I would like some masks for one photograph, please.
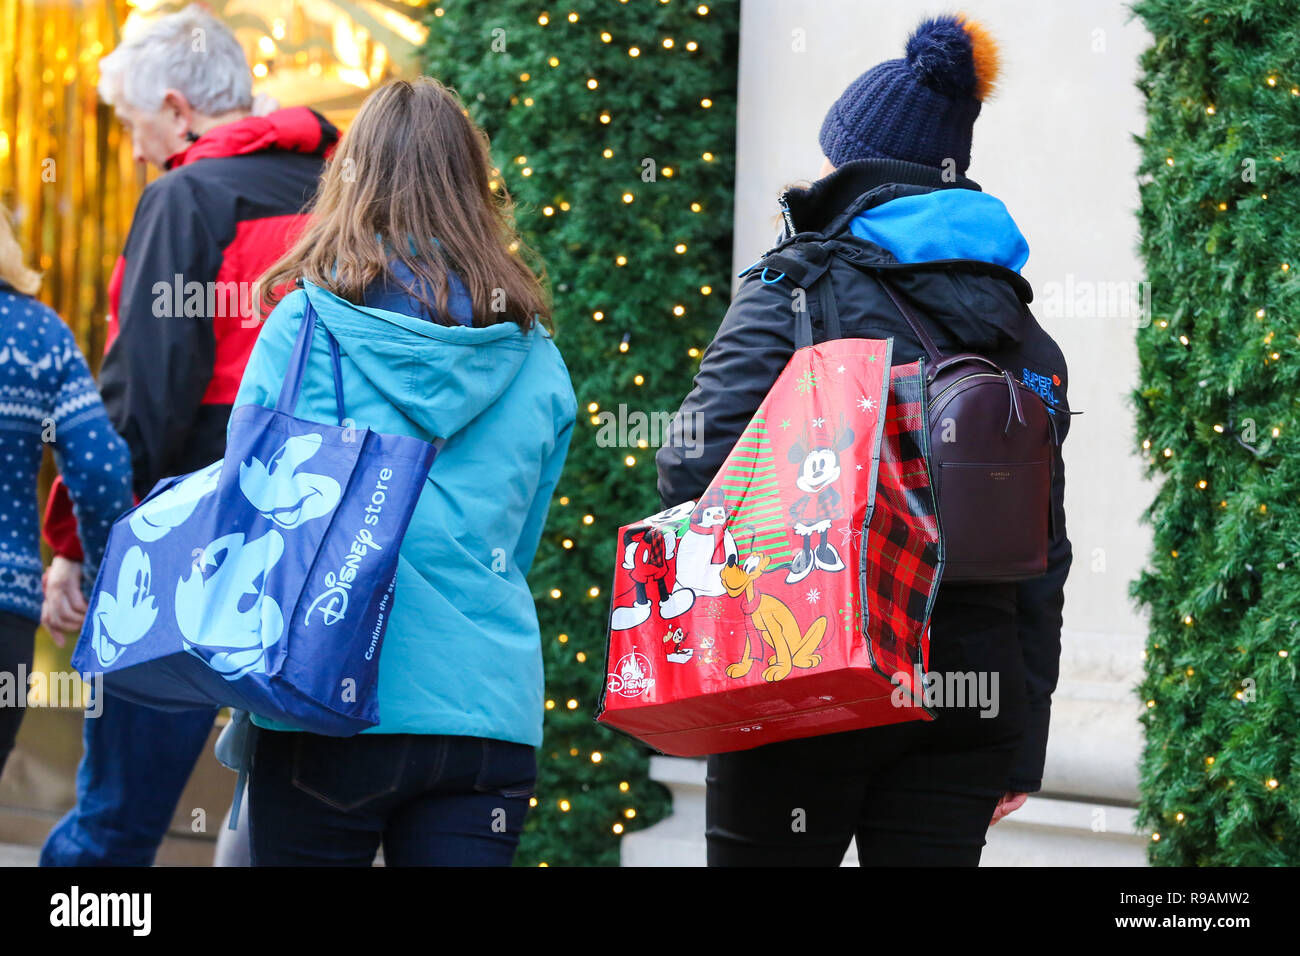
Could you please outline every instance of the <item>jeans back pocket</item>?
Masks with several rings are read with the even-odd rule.
[[[474,784],[474,789],[479,792],[496,794],[509,799],[534,796],[537,773],[536,749],[528,745],[507,741],[483,739],[483,755],[479,773]]]
[[[346,738],[333,738],[300,732],[294,748],[292,782],[295,787],[340,811],[355,810],[376,799],[396,792],[402,781],[412,740],[406,735],[361,734]]]

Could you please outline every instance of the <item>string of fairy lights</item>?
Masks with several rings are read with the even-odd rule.
[[[1281,354],[1274,345],[1276,333],[1270,328],[1262,338],[1262,343],[1268,350],[1262,361],[1265,365],[1281,360]],[[1161,459],[1168,461],[1175,456],[1174,448],[1166,446],[1157,454],[1149,454],[1148,462],[1155,466]],[[1263,84],[1270,89],[1288,89],[1275,73],[1264,77]],[[1269,776],[1261,782],[1268,791],[1276,791],[1281,785],[1276,776]],[[1260,322],[1267,321],[1269,313],[1265,305],[1253,309],[1253,317]],[[1292,267],[1289,261],[1280,261],[1277,267],[1282,276],[1288,277]],[[1191,339],[1185,334],[1179,334],[1175,340],[1185,349],[1191,349]],[[1184,613],[1180,619],[1187,628],[1195,627],[1195,618],[1189,613]],[[1173,816],[1173,820],[1181,826],[1188,818],[1187,811],[1179,810]],[[1211,205],[1219,212],[1229,211],[1229,204],[1225,201],[1202,204]],[[1216,755],[1207,755],[1203,761],[1207,772],[1216,765]],[[1218,116],[1217,108],[1212,102],[1203,106],[1206,116]],[[1223,435],[1228,433],[1224,423],[1216,423],[1211,428],[1216,434]],[[1209,489],[1209,480],[1202,478],[1196,481],[1196,489],[1204,491]],[[1245,690],[1237,689],[1233,691],[1234,700],[1247,701]],[[1145,707],[1148,711],[1156,709],[1158,703],[1153,697],[1145,700]],[[1168,329],[1169,321],[1161,318],[1153,324],[1156,329]],[[1273,425],[1269,430],[1272,437],[1277,439],[1281,434],[1281,425]],[[1287,648],[1276,648],[1278,658],[1287,659],[1291,655]],[[1143,452],[1151,452],[1154,443],[1148,438],[1142,441]],[[1292,85],[1288,91],[1291,96],[1300,98],[1300,86]],[[1170,154],[1165,160],[1166,167],[1176,167],[1176,158]],[[1188,680],[1195,676],[1195,668],[1188,666],[1183,672]],[[1267,503],[1259,503],[1258,514],[1265,516],[1268,512]],[[1151,842],[1158,843],[1161,839],[1160,831],[1151,833]],[[1228,508],[1227,498],[1221,498],[1217,505],[1222,509]],[[1230,778],[1225,782],[1228,788],[1236,787],[1236,779]],[[1282,162],[1285,155],[1280,154],[1270,157],[1275,162]],[[1172,559],[1178,559],[1179,551],[1173,548],[1170,553]],[[1259,193],[1260,200],[1269,200],[1268,192]],[[1238,441],[1253,451],[1250,445],[1237,436]],[[1277,568],[1284,571],[1287,563],[1279,562]],[[1143,661],[1148,660],[1148,651],[1142,650]],[[1155,642],[1152,649],[1159,650],[1161,645]],[[1192,105],[1190,100],[1184,100],[1184,106]],[[1295,337],[1300,343],[1300,333]]]
[[[540,105],[532,71],[523,71],[517,75],[518,90],[509,100],[511,107],[535,108]],[[542,10],[536,16],[536,26],[544,30],[566,24],[577,24],[584,18],[574,10],[563,14]],[[700,50],[699,40],[663,35],[653,41],[665,51],[692,54]],[[618,818],[608,824],[613,835],[623,835],[628,822],[635,819],[638,811],[629,798]],[[549,219],[571,212],[574,204],[568,199],[558,198],[541,207],[541,215]],[[593,95],[600,95],[605,88],[601,77],[584,69],[575,81]],[[611,107],[599,109],[596,119],[601,128],[616,129],[621,119]],[[642,61],[648,41],[637,38],[626,46],[626,57],[632,61]],[[558,709],[576,711],[581,705],[575,697],[562,701],[547,697],[545,707],[548,712]],[[530,179],[537,173],[526,154],[513,157],[518,174]],[[625,41],[610,29],[597,27],[600,43],[612,46]],[[683,172],[672,164],[658,167],[657,175],[669,180],[679,179]],[[574,810],[575,796],[561,796],[555,800],[555,806],[562,814]],[[599,402],[591,401],[585,406],[592,426],[601,425]],[[635,187],[625,187],[620,194],[623,206],[632,206],[639,200]],[[622,269],[631,265],[632,257],[626,252],[617,252],[612,261],[613,268]],[[689,251],[688,243],[680,239],[669,239],[673,254],[684,257]],[[631,334],[624,332],[617,347],[620,356],[631,354]],[[544,55],[545,69],[558,70],[565,66],[558,55]],[[676,318],[685,316],[688,306],[684,300],[674,301],[669,311]],[[609,145],[599,146],[599,158],[604,161],[615,160],[617,151]],[[687,205],[692,214],[704,213],[704,203],[695,198]],[[642,459],[636,453],[624,456],[624,467],[634,468]],[[598,599],[603,591],[598,585],[591,585],[585,593],[588,600]],[[600,324],[607,318],[603,308],[591,311],[590,320]],[[715,105],[712,97],[699,98],[698,109],[709,110]],[[631,794],[631,782],[622,779],[617,785],[619,794]],[[586,755],[592,764],[600,764],[605,756],[598,750]],[[557,601],[564,598],[562,588],[552,587],[548,592],[550,598]],[[706,4],[695,4],[695,16],[706,17],[710,11]],[[698,287],[700,297],[711,297],[714,288],[708,284]],[[717,159],[712,151],[703,151],[699,158],[707,164]],[[574,660],[586,664],[590,658],[585,651],[577,650]],[[643,386],[647,377],[639,372],[631,379],[636,386]],[[566,536],[560,544],[568,551],[576,547],[573,539]],[[567,752],[568,758],[583,758],[578,747],[570,747]],[[581,520],[584,525],[592,525],[596,519],[592,513],[585,513]],[[699,358],[702,349],[692,346],[686,353],[692,359]],[[571,505],[570,496],[562,495],[557,498],[560,507]],[[558,644],[565,645],[571,641],[568,633],[557,635]],[[494,192],[500,185],[499,178],[493,178],[488,185]],[[635,445],[640,449],[649,448],[647,439],[639,439]],[[434,17],[442,17],[445,12],[442,7],[434,7]],[[539,799],[533,796],[529,806],[538,807]],[[658,0],[660,4],[667,5],[674,0]],[[493,177],[500,177],[500,170],[493,170]],[[560,759],[560,753],[552,753],[552,759]]]

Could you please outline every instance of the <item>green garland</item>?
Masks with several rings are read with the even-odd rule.
[[[1300,21],[1290,0],[1142,0],[1133,7],[1155,39],[1141,61],[1149,124],[1141,143],[1141,247],[1150,281],[1151,323],[1137,332],[1141,384],[1134,394],[1138,445],[1158,490],[1147,514],[1154,531],[1153,558],[1132,591],[1150,617],[1142,695],[1145,702],[1140,823],[1151,830],[1150,860],[1163,865],[1294,865],[1300,862],[1300,692],[1296,670],[1300,647],[1300,184]]]
[[[656,434],[612,446],[592,418],[603,412],[660,414],[675,412],[728,302],[730,274],[738,3],[734,0],[704,4],[667,0],[569,0],[565,3],[449,0],[427,11],[426,71],[457,89],[475,119],[489,134],[501,178],[518,204],[517,218],[525,240],[545,261],[554,295],[556,341],[568,365],[579,402],[579,420],[530,579],[537,601],[545,659],[548,707],[537,794],[517,860],[523,865],[617,865],[620,835],[650,825],[669,812],[668,793],[648,778],[648,749],[593,722],[602,682],[617,527],[659,510],[654,459]]]

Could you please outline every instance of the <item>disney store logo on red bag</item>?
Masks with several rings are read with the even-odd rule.
[[[608,675],[607,689],[611,692],[626,697],[639,697],[649,691],[655,683],[654,678],[648,676],[650,669],[650,663],[647,656],[635,651],[623,656],[619,661],[614,672]]]

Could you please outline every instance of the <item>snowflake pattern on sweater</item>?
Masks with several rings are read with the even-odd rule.
[[[0,609],[39,621],[42,598],[37,481],[45,444],[49,443],[74,503],[89,570],[98,566],[114,519],[132,506],[130,460],[127,446],[109,423],[95,382],[71,332],[54,311],[0,281]]]

